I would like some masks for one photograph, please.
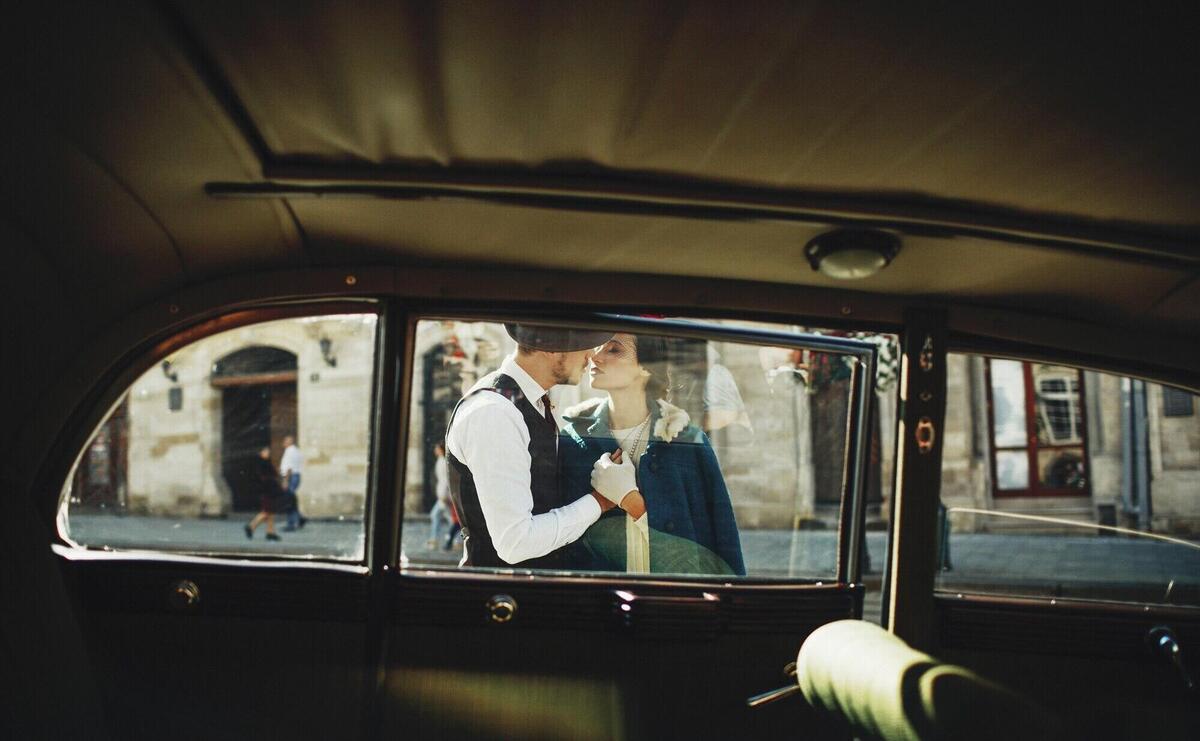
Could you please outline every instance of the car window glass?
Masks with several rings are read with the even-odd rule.
[[[60,535],[78,547],[214,554],[255,554],[359,560],[363,559],[371,399],[377,317],[373,313],[284,319],[245,326],[214,334],[182,347],[154,365],[129,386],[83,450],[64,488],[59,520]]]
[[[469,568],[667,574],[678,576],[832,579],[837,575],[838,536],[853,399],[855,359],[850,354],[791,346],[633,332],[602,333],[584,353],[564,353],[557,386],[549,381],[552,422],[544,421],[538,385],[522,389],[520,376],[545,370],[551,350],[527,363],[505,325],[493,322],[431,319],[417,322],[407,460],[401,564],[407,568],[459,568],[464,560],[463,526],[472,540],[480,530],[482,559],[472,552]],[[630,470],[646,513],[643,522],[618,506],[596,519],[592,491],[596,461],[618,449],[637,462]],[[878,520],[881,493],[877,483],[868,489],[874,519]],[[535,439],[539,423],[551,432],[554,451]],[[539,479],[535,455],[555,457]],[[530,346],[545,338],[547,349],[563,338],[550,331],[546,338],[529,337]],[[522,459],[518,466],[495,460],[498,451]],[[883,532],[877,533],[876,569],[882,567]],[[546,513],[555,518],[553,527],[541,531]]]
[[[1194,394],[1156,384],[1062,365],[951,354],[941,496],[938,588],[945,591],[1114,600],[1157,604],[1200,605],[1200,420]]]

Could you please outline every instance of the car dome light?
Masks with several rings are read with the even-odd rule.
[[[888,265],[900,249],[900,239],[894,235],[883,231],[860,229],[838,229],[818,236],[809,241],[805,248],[805,254],[813,270],[838,280],[852,280],[865,278],[875,274]]]

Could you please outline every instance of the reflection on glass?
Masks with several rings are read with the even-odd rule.
[[[1032,369],[1037,419],[1037,435],[1040,443],[1057,445],[1079,443],[1083,440],[1083,422],[1080,399],[1079,374],[1077,370],[1067,367],[1039,364],[1034,364]]]
[[[1087,480],[1084,461],[1084,452],[1082,448],[1071,448],[1069,449],[1060,449],[1042,450],[1038,452],[1038,467],[1040,472],[1042,485],[1051,488],[1067,488],[1082,489],[1087,487]]]
[[[363,557],[364,527],[376,316],[357,314],[286,319],[241,327],[204,338],[173,353],[136,379],[89,442],[64,489],[59,528],[65,539],[81,546],[220,554],[256,553],[358,560]]]
[[[1022,363],[1018,361],[1004,360],[991,360],[991,377],[995,446],[1000,447],[1011,447],[1024,446],[1026,442],[1025,383]]]
[[[1029,485],[1028,457],[1025,451],[997,451],[996,459],[997,488],[1004,490],[1026,489]]]
[[[1019,596],[1116,600],[1140,603],[1200,606],[1200,540],[1146,532],[1128,527],[1103,525],[1048,516],[993,511],[966,507],[950,507],[947,517],[952,526],[948,542],[948,554],[937,577],[937,590]]]
[[[959,408],[948,407],[946,444],[943,450],[941,501],[947,509],[950,535],[942,539],[940,588],[966,593],[1109,599],[1200,607],[1200,415],[1171,416],[1162,388],[1143,381],[1032,361],[1024,365],[1035,414],[1027,414],[1029,440],[1023,444],[1014,433],[1007,448],[986,434],[973,441],[967,432],[991,433],[989,397],[1003,398],[995,404],[998,419],[1002,424],[1027,388],[1021,385],[1018,362],[952,354],[948,364],[948,388],[983,385],[985,393],[955,395]]]
[[[497,323],[420,321],[417,333],[401,566],[507,568],[715,576],[786,576],[828,578],[836,573],[838,527],[853,365],[842,354],[659,335],[616,333],[589,349],[590,359],[566,357],[556,384],[521,391],[521,399],[539,399],[548,391],[557,432],[556,459],[541,462],[557,468],[554,492],[537,483],[540,405],[516,412],[508,396],[492,392],[523,374],[536,375],[537,358],[527,363],[509,329]],[[523,538],[537,539],[538,517],[554,510],[560,523],[570,521],[572,509],[592,496],[594,468],[605,455],[630,468],[640,502],[630,498],[559,542],[552,539],[533,548]],[[511,425],[487,429],[483,436],[492,451],[506,446],[506,435],[520,438],[510,458],[520,458],[529,488],[485,491],[483,482],[503,466],[475,450],[457,415],[475,416],[479,394],[503,408]],[[448,491],[453,511],[469,534],[484,532],[494,548],[502,533],[521,532],[481,559],[446,520],[440,492]],[[460,479],[452,488],[442,482],[438,444],[444,440],[446,463]],[[470,379],[457,369],[472,368]]]

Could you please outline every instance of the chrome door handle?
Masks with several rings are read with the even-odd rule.
[[[639,595],[625,589],[613,590],[613,611],[617,625],[623,629],[632,630],[648,619],[654,623],[654,616],[672,615],[682,620],[694,630],[717,630],[720,624],[722,603],[720,595],[712,592],[702,592],[697,595],[655,595]]]

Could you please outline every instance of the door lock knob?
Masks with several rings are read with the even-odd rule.
[[[168,596],[169,604],[175,609],[181,611],[190,611],[196,609],[200,601],[200,591],[198,585],[190,579],[184,579],[177,582],[172,586]]]
[[[506,623],[510,621],[514,618],[518,608],[516,600],[512,596],[505,594],[497,594],[490,599],[487,604],[487,608],[490,620],[495,623],[500,624]]]

